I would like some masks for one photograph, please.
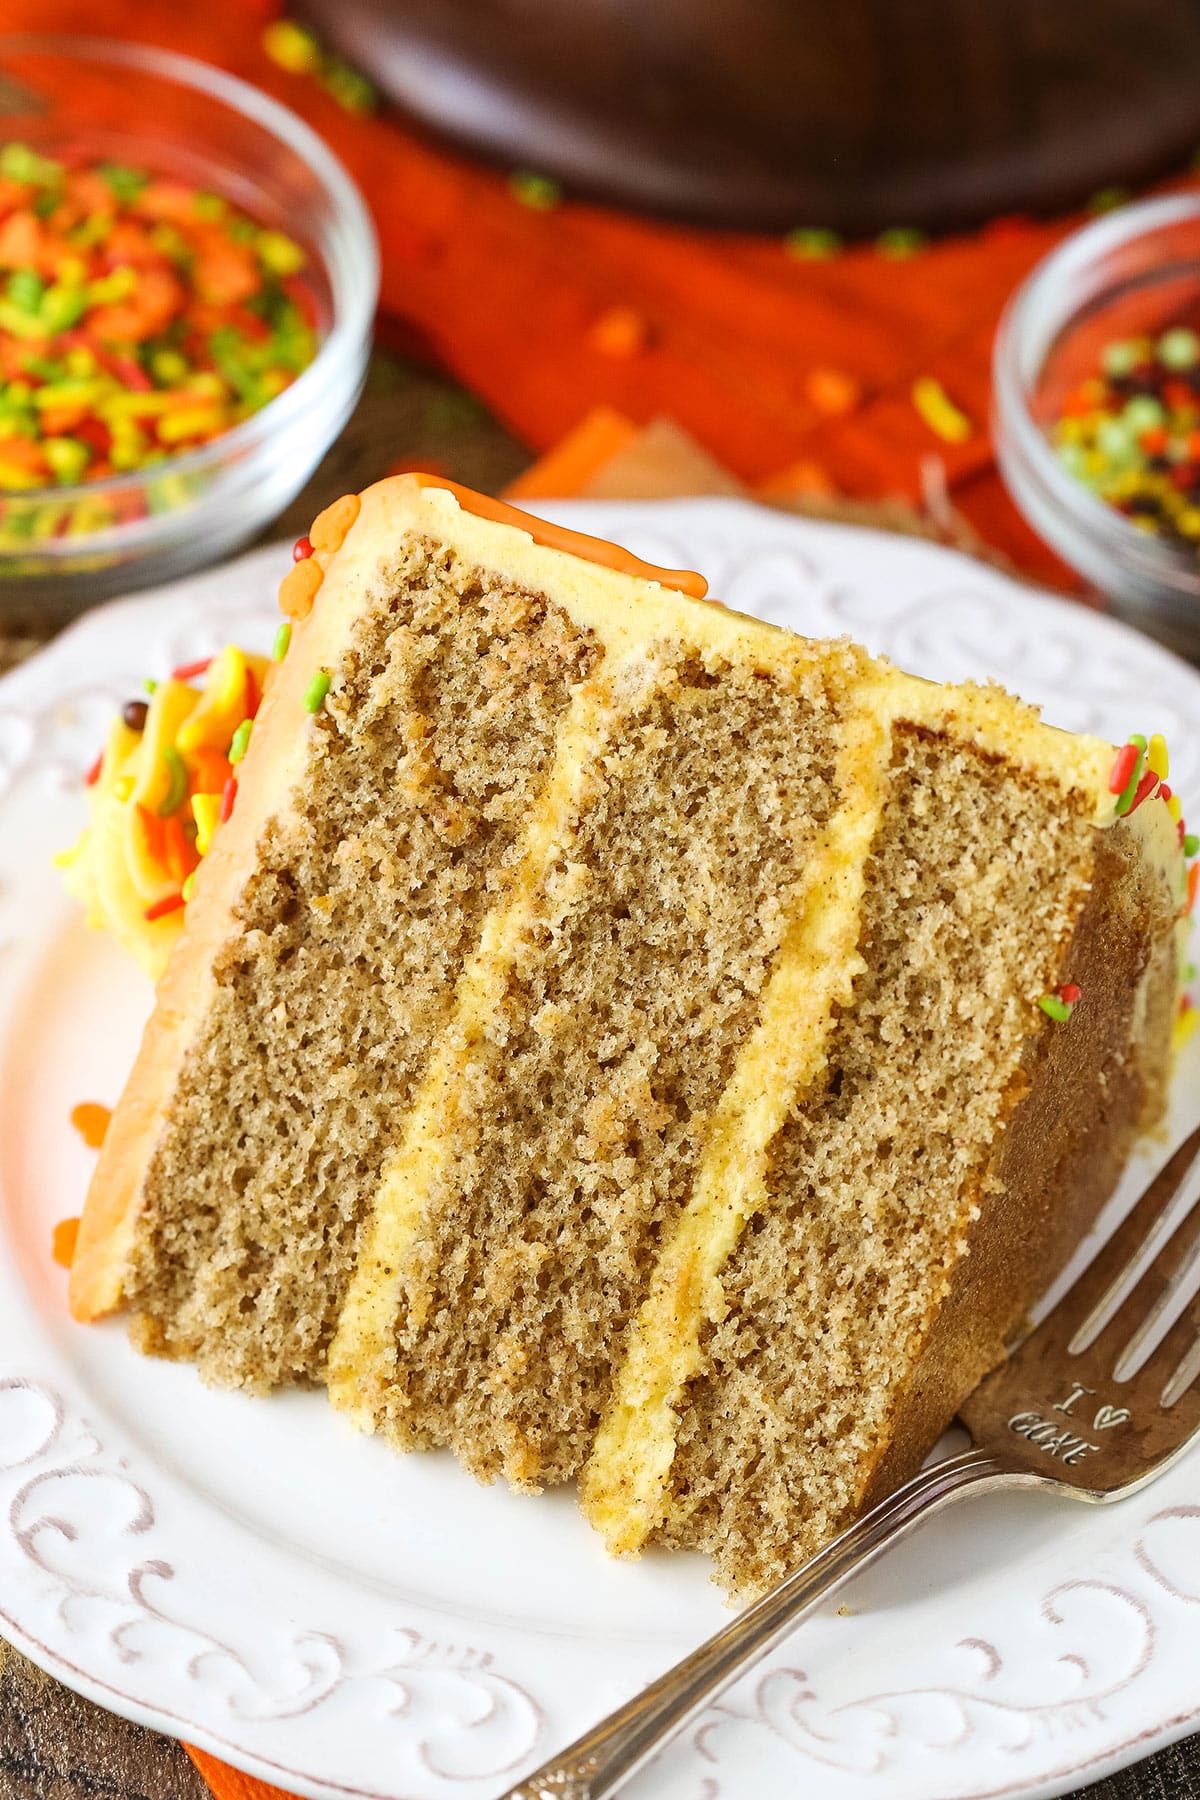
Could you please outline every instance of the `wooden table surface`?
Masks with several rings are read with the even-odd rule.
[[[207,1789],[179,1745],[117,1718],[73,1694],[0,1642],[0,1800],[211,1800]],[[302,536],[317,511],[342,493],[358,489],[397,466],[426,467],[484,491],[496,492],[529,463],[529,453],[470,396],[447,380],[396,355],[380,351],[374,359],[363,398],[354,417],[305,490],[264,535],[266,539]],[[1076,1795],[1076,1800],[1200,1800],[1200,1734]],[[0,669],[22,661],[45,637],[34,617],[14,622],[0,641]]]

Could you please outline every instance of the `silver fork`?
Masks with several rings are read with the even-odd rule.
[[[717,1696],[786,1638],[803,1616],[935,1510],[969,1490],[1045,1486],[1082,1501],[1107,1504],[1137,1491],[1181,1456],[1200,1430],[1200,1293],[1190,1298],[1200,1267],[1200,1129],[1169,1161],[1128,1216],[1038,1328],[971,1395],[958,1415],[973,1441],[970,1450],[925,1468],[681,1662],[510,1790],[503,1800],[602,1800],[616,1791]]]

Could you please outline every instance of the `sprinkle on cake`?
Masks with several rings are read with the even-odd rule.
[[[398,477],[337,503],[316,521],[280,593],[288,624],[251,729],[221,745],[237,800],[210,832],[138,1060],[101,1151],[72,1272],[72,1306],[86,1320],[126,1305],[141,1349],[197,1362],[207,1380],[257,1390],[317,1381],[354,1421],[404,1450],[447,1444],[476,1475],[532,1490],[577,1476],[585,1511],[618,1554],[657,1544],[705,1548],[732,1592],[759,1591],[916,1465],[1108,1197],[1135,1135],[1161,1110],[1177,1003],[1185,838],[1160,738],[1114,746],[1054,730],[997,688],[923,683],[845,643],[811,642],[705,601],[700,578],[651,566],[430,477]]]

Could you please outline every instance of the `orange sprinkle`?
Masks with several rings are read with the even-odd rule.
[[[597,318],[587,333],[587,342],[592,349],[600,354],[614,358],[627,358],[637,355],[649,346],[652,334],[649,323],[641,313],[629,306],[616,306],[609,309]]]
[[[862,397],[860,384],[848,373],[832,367],[819,367],[812,370],[806,380],[805,389],[809,402],[823,415],[834,416],[850,412],[858,405]]]
[[[1200,861],[1190,867],[1187,878],[1187,909],[1189,913],[1193,910],[1195,904],[1197,892],[1197,886],[1200,881]]]
[[[281,583],[279,590],[279,605],[284,614],[295,621],[299,621],[306,617],[312,608],[313,602],[323,580],[323,572],[319,564],[313,559],[307,559],[293,565]]]
[[[59,1266],[70,1270],[74,1260],[81,1221],[77,1216],[63,1220],[56,1224],[53,1231],[52,1248],[53,1259]]]
[[[111,1109],[99,1103],[83,1102],[76,1105],[69,1115],[71,1124],[88,1148],[99,1149],[103,1143],[111,1117]]]
[[[314,550],[333,553],[340,549],[345,538],[358,516],[361,506],[360,497],[356,494],[347,494],[323,510],[314,521],[309,533],[309,539]]]

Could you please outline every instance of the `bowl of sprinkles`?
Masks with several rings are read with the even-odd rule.
[[[1073,234],[1036,268],[1011,301],[997,334],[993,368],[996,448],[1006,482],[1028,520],[1061,557],[1111,599],[1114,610],[1187,656],[1200,656],[1200,195],[1178,195],[1124,207]]]
[[[137,44],[15,35],[0,43],[0,608],[63,618],[106,594],[168,579],[224,556],[265,527],[298,492],[350,415],[365,374],[378,285],[375,235],[361,197],[339,162],[302,121],[252,87],[191,59]]]

